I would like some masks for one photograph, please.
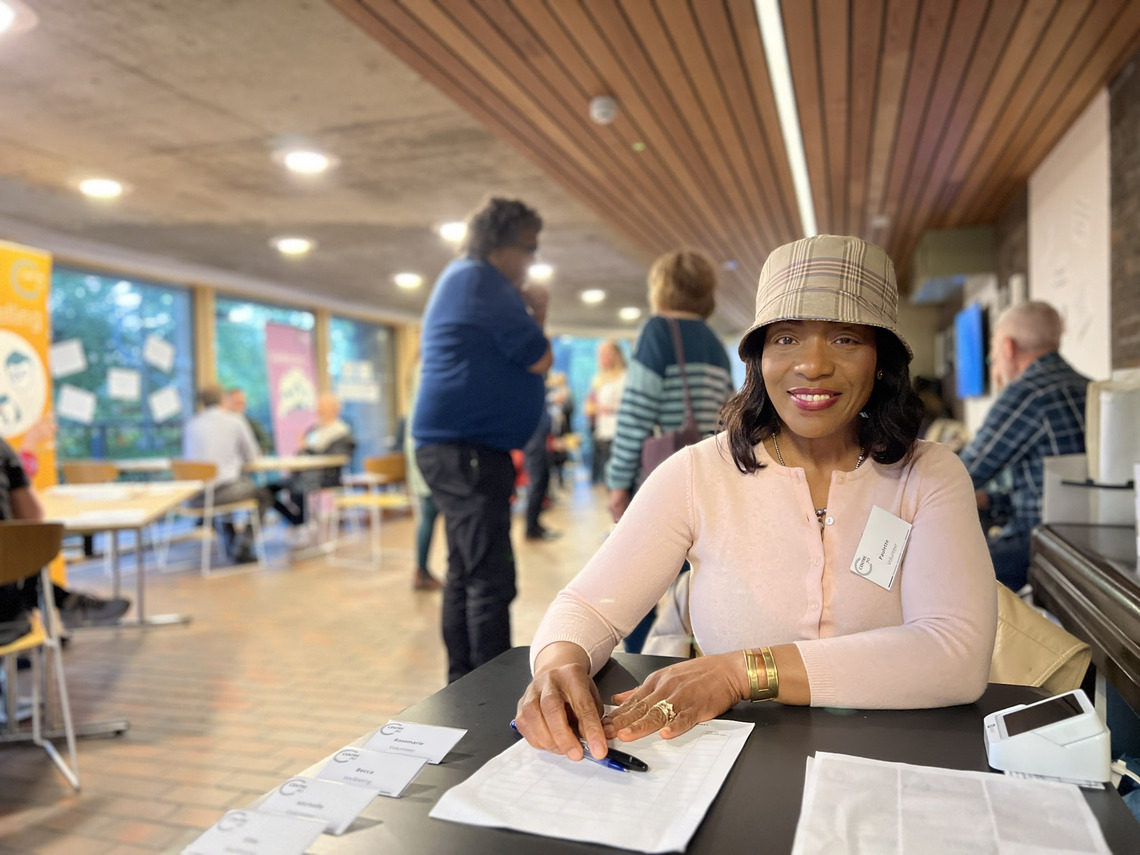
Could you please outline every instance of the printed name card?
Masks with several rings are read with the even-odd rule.
[[[245,810],[230,810],[216,823],[182,851],[182,855],[302,855],[324,830],[325,822],[300,817],[284,816]]]
[[[425,763],[422,759],[352,747],[346,747],[334,755],[318,774],[318,778],[367,788],[381,795],[398,798]]]
[[[904,520],[878,506],[873,507],[850,568],[854,572],[887,590],[891,589],[901,563],[912,526]]]
[[[321,820],[325,822],[325,830],[334,835],[341,835],[353,821],[376,796],[376,792],[371,789],[323,780],[294,776],[275,789],[259,807],[259,811]]]
[[[420,758],[432,764],[438,764],[466,733],[464,729],[396,721],[392,720],[378,729],[364,745],[365,749]]]

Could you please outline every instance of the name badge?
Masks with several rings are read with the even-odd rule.
[[[365,749],[421,758],[432,764],[438,764],[451,749],[466,733],[464,729],[396,721],[392,720],[378,729],[364,745]]]
[[[328,781],[297,776],[289,779],[268,795],[259,807],[260,811],[322,820],[325,824],[326,831],[335,835],[343,834],[352,822],[376,796],[375,790]]]
[[[302,855],[324,830],[325,822],[306,818],[282,816],[247,810],[231,810],[182,851],[182,855]]]
[[[423,759],[402,756],[352,747],[346,747],[335,754],[317,775],[318,778],[370,789],[381,795],[398,798],[425,763]]]
[[[912,525],[878,506],[874,506],[858,546],[850,570],[855,573],[868,579],[886,590],[891,589],[905,551]]]

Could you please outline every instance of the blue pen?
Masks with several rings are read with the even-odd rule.
[[[606,756],[602,758],[597,758],[593,756],[585,739],[578,738],[584,750],[584,758],[616,771],[628,772],[632,771],[641,772],[648,772],[649,766],[645,762],[627,753],[610,747]],[[511,720],[510,727],[518,734],[518,730],[515,720]]]

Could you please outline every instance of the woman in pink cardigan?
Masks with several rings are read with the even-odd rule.
[[[943,446],[916,440],[923,411],[908,378],[912,350],[897,329],[897,289],[893,265],[883,249],[855,238],[822,235],[775,249],[759,276],[756,319],[738,347],[747,369],[746,385],[724,410],[725,432],[679,452],[654,471],[602,548],[551,605],[532,643],[533,681],[518,704],[517,727],[532,745],[581,760],[580,733],[596,757],[605,756],[607,738],[629,741],[657,731],[672,738],[746,700],[861,708],[922,708],[973,702],[985,689],[998,618],[994,575],[978,519],[971,481],[957,457]],[[666,592],[684,558],[692,565],[688,616],[702,656],[662,668],[637,688],[612,698],[619,707],[606,716],[593,677],[618,642]]]

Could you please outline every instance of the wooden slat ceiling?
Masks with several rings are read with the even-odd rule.
[[[648,256],[682,245],[703,248],[726,266],[718,302],[725,321],[743,327],[751,318],[754,284],[769,250],[803,233],[753,0],[328,0],[351,20],[554,178]],[[1096,93],[1112,79],[1140,43],[1140,1],[1113,0],[784,0],[781,11],[819,232],[857,234],[886,246],[904,279],[918,240],[926,230],[993,222]],[[588,100],[604,93],[617,99],[621,113],[610,126],[595,125],[588,117]]]

